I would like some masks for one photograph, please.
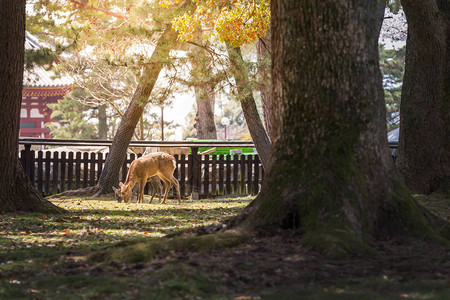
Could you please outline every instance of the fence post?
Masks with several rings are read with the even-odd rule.
[[[199,184],[201,180],[198,175],[201,174],[200,169],[199,171],[200,165],[200,158],[198,154],[198,147],[192,147],[191,150],[193,163],[192,161],[192,169],[193,183],[191,197],[192,200],[199,200],[199,194],[200,190],[199,188]]]
[[[24,162],[23,168],[24,168],[26,174],[31,181],[31,144],[25,144],[24,147],[25,152]]]

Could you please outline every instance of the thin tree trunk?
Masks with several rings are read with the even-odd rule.
[[[396,162],[410,190],[414,192],[428,194],[450,183],[450,39],[449,2],[432,0],[414,1],[402,0],[402,5],[404,9],[408,24],[408,35],[406,47],[405,68],[400,109],[401,113],[398,157]]]
[[[396,171],[388,151],[382,83],[378,62],[376,17],[377,1],[361,0],[328,0],[322,1],[272,0],[272,56],[273,102],[280,114],[279,136],[272,149],[269,169],[263,189],[251,206],[244,213],[240,229],[247,231],[278,229],[293,229],[304,232],[303,242],[330,255],[338,256],[368,248],[365,242],[370,238],[389,238],[393,236],[417,236],[444,241],[428,224],[420,209],[416,206]]]
[[[217,139],[217,134],[214,117],[214,112],[213,108],[215,101],[213,92],[215,87],[204,83],[204,85],[194,87],[195,91],[196,100],[197,108],[197,113],[195,127],[197,131],[197,139]]]
[[[0,110],[0,140],[2,147],[0,153],[0,160],[2,165],[0,175],[0,212],[30,211],[39,212],[61,212],[64,211],[43,198],[25,174],[18,157],[18,144],[20,120],[20,112],[22,93],[24,58],[25,24],[25,0],[10,1],[6,0],[0,0],[0,53],[0,102],[3,106]]]
[[[108,156],[105,165],[98,182],[95,192],[96,196],[103,194],[112,192],[112,186],[118,186],[120,169],[125,159],[128,147],[137,125],[147,103],[152,90],[155,84],[159,74],[163,66],[163,61],[167,59],[170,51],[176,43],[176,34],[170,24],[160,37],[149,63],[144,66],[142,74],[135,92],[129,105],[120,123],[116,133]]]
[[[270,73],[271,67],[270,51],[271,47],[270,38],[270,30],[268,30],[265,36],[260,38],[257,43],[258,69],[258,73],[259,81],[261,86],[260,90],[263,112],[265,128],[268,136],[270,137],[272,144],[276,138],[276,136],[272,129],[273,119],[273,113],[275,113],[272,107],[271,90],[272,90]]]
[[[379,38],[381,31],[384,20],[385,13],[386,7],[386,0],[380,0],[378,4],[377,13],[376,25],[378,34],[377,35]]]
[[[214,111],[215,99],[214,90],[218,80],[215,76],[210,75],[214,73],[211,66],[211,61],[206,50],[203,47],[193,46],[189,54],[189,60],[192,66],[191,75],[194,87],[197,107],[197,112],[194,126],[197,132],[197,138],[202,139],[217,139],[217,132],[214,117]],[[201,40],[201,35],[199,37]]]
[[[248,75],[240,49],[241,48],[235,48],[227,47],[228,53],[231,60],[231,65],[232,73],[235,79],[238,92],[238,95],[249,131],[256,148],[262,164],[265,170],[267,171],[271,145],[270,140],[266,132],[258,112],[256,104],[253,96],[253,92]]]
[[[161,141],[164,141],[164,106],[162,105],[160,106],[161,112]]]
[[[99,133],[98,138],[101,140],[106,140],[107,138],[107,133],[108,129],[107,122],[106,105],[99,105],[98,108],[98,131]]]

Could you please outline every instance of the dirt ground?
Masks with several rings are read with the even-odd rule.
[[[252,238],[235,247],[218,249],[206,253],[198,252],[169,253],[159,257],[151,262],[122,265],[113,263],[107,266],[93,268],[86,265],[74,263],[70,268],[76,273],[80,272],[98,275],[107,274],[112,277],[121,276],[138,278],[148,276],[149,272],[156,275],[168,265],[179,266],[171,272],[191,273],[200,272],[209,277],[207,281],[215,286],[214,294],[196,293],[192,290],[178,294],[180,299],[286,299],[341,299],[345,295],[354,294],[348,299],[384,299],[383,294],[395,299],[407,298],[418,299],[446,299],[450,292],[450,248],[427,243],[417,244],[407,244],[391,241],[378,242],[371,245],[377,251],[377,255],[364,255],[343,259],[331,259],[300,245],[298,235],[284,232],[272,237]],[[417,294],[417,285],[426,282],[440,282],[439,292],[435,295],[432,287],[428,294]],[[344,282],[348,291],[337,288],[340,282]],[[310,294],[301,294],[306,289],[316,289]],[[357,291],[347,292],[354,288],[348,285],[357,284]],[[138,299],[140,292],[135,290],[135,295]],[[406,289],[401,283],[410,285]],[[335,288],[335,294],[328,290]],[[194,285],[190,279],[184,279]],[[184,277],[179,274],[180,280]],[[328,297],[323,297],[328,293]],[[386,288],[390,289],[387,293]]]

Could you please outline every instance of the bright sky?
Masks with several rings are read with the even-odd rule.
[[[193,93],[183,93],[185,94],[180,94],[175,97],[172,101],[172,106],[168,107],[165,107],[164,112],[164,117],[165,121],[173,121],[181,126],[177,127],[175,133],[175,137],[171,137],[167,139],[177,141],[181,141],[187,114],[190,112],[195,101]],[[151,107],[149,112],[155,113],[160,117],[161,111],[159,107]]]

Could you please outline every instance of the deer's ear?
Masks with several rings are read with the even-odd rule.
[[[119,186],[122,187],[123,187],[123,183],[121,182],[119,182]]]
[[[113,186],[112,187],[113,191],[116,192],[119,190],[119,189]]]

